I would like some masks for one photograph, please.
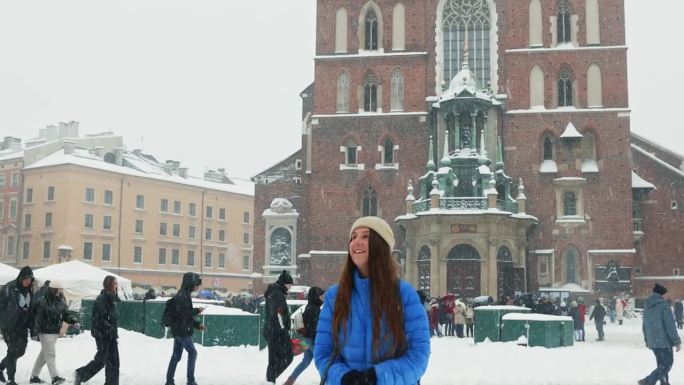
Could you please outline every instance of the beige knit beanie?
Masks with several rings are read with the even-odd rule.
[[[395,238],[392,230],[390,226],[386,221],[379,217],[373,216],[365,216],[367,217],[362,217],[356,220],[352,226],[349,235],[349,239],[351,239],[351,236],[354,230],[361,227],[366,227],[373,230],[381,237],[385,240],[389,246],[390,252],[393,250],[395,243]]]

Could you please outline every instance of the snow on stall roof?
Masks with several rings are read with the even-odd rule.
[[[572,321],[572,318],[568,316],[558,316],[542,314],[532,313],[508,313],[501,318],[505,321],[508,320],[531,321]]]
[[[574,283],[567,283],[563,285],[556,287],[540,287],[537,291],[543,292],[547,292],[566,291],[576,293],[589,293],[590,291]]]
[[[11,266],[4,264],[0,263],[0,285],[4,285],[9,282],[16,279],[19,273],[19,270]]]
[[[657,190],[655,186],[638,175],[636,172],[632,171],[632,188],[635,189],[650,189]]]
[[[224,315],[247,316],[254,316],[258,317],[258,315],[253,313],[246,312],[240,309],[214,305],[202,305],[198,303],[193,302],[193,307],[205,307],[201,315]]]
[[[170,175],[164,172],[162,164],[155,164],[149,159],[137,156],[129,152],[124,152],[124,160],[132,167],[121,166],[107,162],[83,149],[76,148],[73,154],[64,154],[64,150],[59,150],[25,168],[27,170],[68,164],[138,177],[154,179],[174,183],[244,195],[254,196],[254,183],[248,181],[232,178],[231,179],[235,184],[220,183],[190,176],[184,178],[178,175]]]
[[[515,311],[530,311],[530,309],[526,307],[517,306],[505,305],[494,305],[490,306],[480,306],[476,308],[477,310],[496,311],[506,310]]]

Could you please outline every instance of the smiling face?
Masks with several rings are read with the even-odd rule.
[[[353,262],[357,268],[364,277],[367,277],[369,272],[369,242],[370,230],[366,227],[359,227],[353,231],[349,245],[349,252]]]

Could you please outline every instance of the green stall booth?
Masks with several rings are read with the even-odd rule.
[[[503,324],[503,328],[502,341],[506,342],[513,341],[517,341],[521,344],[525,344],[531,347],[542,347],[551,348],[573,346],[574,340],[574,324],[571,317],[539,314],[532,314],[514,313],[504,315],[502,320]]]
[[[479,343],[488,340],[492,342],[498,342],[502,341],[502,318],[506,315],[512,313],[529,313],[530,309],[525,307],[513,306],[479,306],[474,309],[474,342]]]

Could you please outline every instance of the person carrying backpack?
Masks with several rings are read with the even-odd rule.
[[[307,347],[304,353],[303,359],[300,363],[294,370],[287,380],[283,385],[293,385],[298,377],[310,364],[313,359],[313,351],[317,325],[320,312],[320,308],[323,302],[322,299],[324,293],[323,289],[316,287],[310,287],[307,297],[308,303],[303,313],[304,329],[302,334],[304,335],[304,340]]]
[[[277,282],[269,285],[265,293],[265,322],[263,330],[263,334],[268,344],[268,363],[266,375],[267,379],[267,384],[271,385],[275,384],[276,379],[289,365],[293,359],[293,352],[289,333],[291,327],[290,314],[286,299],[286,295],[290,287],[293,283],[293,279],[287,271],[284,269],[278,278]]]
[[[25,266],[21,270],[16,279],[7,283],[0,291],[0,330],[3,339],[7,345],[6,357],[0,363],[0,381],[5,383],[5,378],[2,372],[7,369],[7,385],[16,385],[15,378],[17,360],[24,355],[28,341],[29,329],[33,322],[33,288],[34,277],[30,266]]]
[[[202,280],[198,274],[190,272],[186,272],[183,276],[181,288],[175,296],[169,300],[164,311],[163,320],[164,324],[169,327],[174,339],[173,353],[168,366],[166,377],[166,385],[174,385],[174,377],[177,365],[181,358],[183,350],[188,351],[187,378],[187,385],[197,385],[195,381],[194,373],[197,354],[192,338],[195,329],[204,330],[204,325],[195,320],[195,316],[200,314],[204,308],[193,309],[191,293],[198,290],[202,284]]]

